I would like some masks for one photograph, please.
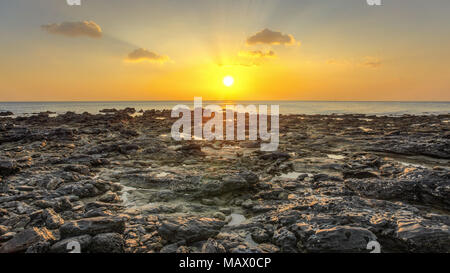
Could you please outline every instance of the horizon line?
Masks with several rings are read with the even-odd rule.
[[[450,103],[450,101],[428,100],[272,100],[268,99],[264,100],[233,100],[229,99],[223,100],[219,100],[201,100],[207,102],[362,102],[366,103],[375,102],[386,102],[409,103]],[[192,102],[195,100],[69,100],[41,101],[35,100],[25,101],[16,100],[12,101],[0,101],[0,103],[116,103],[121,102],[125,103],[130,102],[130,103],[143,102],[156,102],[154,103],[163,102]]]

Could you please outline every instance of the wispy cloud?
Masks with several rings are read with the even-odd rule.
[[[102,37],[102,30],[100,26],[96,23],[92,21],[83,21],[81,22],[65,22],[58,24],[56,23],[44,25],[41,26],[42,29],[52,34],[65,35],[63,36],[73,37],[84,36],[92,38],[98,38]]]
[[[239,54],[240,57],[253,58],[263,58],[274,57],[276,56],[275,52],[271,50],[266,52],[259,50],[256,50],[252,51],[240,51]]]
[[[294,45],[299,44],[291,34],[284,34],[281,32],[277,31],[273,31],[267,28],[247,38],[247,42],[246,40],[247,45],[267,44],[270,45]]]
[[[148,61],[146,62],[162,63],[160,64],[170,61],[169,57],[165,55],[161,55],[143,48],[140,48],[135,50],[128,54],[126,61],[133,62],[143,62]]]
[[[364,66],[372,68],[377,68],[381,66],[382,65],[382,61],[380,59],[373,57],[367,57],[363,60],[362,65]]]

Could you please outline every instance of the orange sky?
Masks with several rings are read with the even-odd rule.
[[[369,7],[362,1],[351,1],[339,5],[334,2],[277,0],[209,1],[202,0],[170,1],[135,1],[135,5],[127,5],[119,1],[85,1],[81,7],[76,8],[46,0],[39,4],[21,0],[0,3],[0,36],[9,38],[0,47],[0,101],[48,101],[179,100],[192,100],[195,95],[208,100],[339,100],[450,101],[450,40],[449,36],[450,24],[446,16],[450,8],[449,1],[410,1],[408,6],[388,2],[382,7]],[[221,81],[228,75],[234,76],[235,84],[226,88]]]

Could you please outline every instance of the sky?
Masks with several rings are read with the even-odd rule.
[[[339,101],[450,101],[450,0],[382,0],[383,6],[368,6],[365,0],[87,0],[81,0],[81,6],[68,6],[65,0],[0,0],[0,101],[105,101],[128,100],[192,100],[195,96],[208,100],[316,100]],[[222,83],[225,76],[234,77],[234,85],[227,87]]]

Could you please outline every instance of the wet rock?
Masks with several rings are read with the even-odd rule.
[[[377,239],[377,237],[370,231],[364,228],[344,226],[338,226],[328,229],[323,229],[319,230],[306,241],[305,248],[307,252],[343,252],[347,253],[354,252],[360,253],[361,252],[367,252],[366,248],[368,243]]]
[[[244,190],[252,188],[259,180],[256,175],[248,172],[241,173],[224,177],[220,180],[205,180],[201,186],[201,192],[198,194],[204,197],[205,196],[212,196],[219,195],[240,190]]]
[[[209,238],[206,243],[203,244],[201,252],[204,253],[226,253],[226,251],[224,247],[219,243],[216,240]]]
[[[91,172],[90,171],[89,167],[88,167],[84,165],[69,165],[64,168],[65,171],[74,172],[82,174],[87,175]]]
[[[224,214],[221,212],[215,212],[213,215],[213,217],[221,220],[224,221],[226,217],[225,214]]]
[[[60,227],[60,233],[62,238],[73,237],[86,234],[93,236],[102,233],[123,233],[125,229],[125,218],[118,216],[112,217],[98,217],[88,218],[66,222],[65,224]]]
[[[45,228],[39,228],[35,227],[33,228],[27,229],[17,234],[10,240],[3,244],[0,248],[0,253],[12,253],[24,251],[29,247],[36,243],[41,242],[51,242],[55,240],[54,235],[50,231]]]
[[[10,116],[14,115],[14,113],[10,111],[1,111],[0,113],[0,117],[3,117]]]
[[[258,157],[263,160],[279,160],[277,159],[285,160],[289,159],[291,157],[288,153],[280,152],[272,152],[268,153],[264,153]]]
[[[175,150],[182,152],[183,154],[190,155],[202,155],[201,146],[200,144],[192,143],[181,146]]]
[[[55,229],[59,228],[63,223],[64,225],[64,221],[59,214],[56,213],[53,209],[49,208],[43,211],[43,216],[45,223],[46,227],[50,229]]]
[[[208,218],[182,217],[175,217],[177,218],[172,218],[162,221],[161,225],[158,229],[158,233],[165,239],[170,242],[176,242],[184,239],[188,244],[189,243],[205,240],[218,234],[220,229],[225,225],[225,222],[216,219]]]
[[[8,228],[6,226],[0,225],[0,236],[6,234],[8,232]]]
[[[92,242],[89,248],[91,252],[98,253],[123,253],[124,251],[124,240],[122,235],[117,233],[102,233],[104,234],[99,234],[94,237],[93,236]]]
[[[34,244],[27,248],[28,249],[24,252],[27,253],[36,253],[34,254],[41,253],[46,253],[49,251],[51,243],[47,241],[43,242],[42,241]]]
[[[429,204],[446,209],[450,209],[450,174],[447,172],[431,171],[423,169],[418,169],[402,175],[396,179],[363,179],[359,180],[351,179],[345,181],[345,185],[362,196],[372,198],[387,200],[400,200],[409,202]]]
[[[424,222],[416,223],[408,221],[404,222],[398,222],[398,228],[396,231],[396,237],[407,244],[409,249],[414,252],[425,252],[448,253],[450,250],[450,229],[448,225],[438,225]]]
[[[99,198],[99,201],[109,203],[119,203],[121,201],[119,196],[116,193],[112,192],[108,192]]]
[[[172,243],[174,244],[170,244],[163,247],[160,251],[160,253],[177,253],[177,252],[179,248],[179,244],[177,243]]]
[[[280,246],[282,252],[295,252],[297,251],[296,247],[297,241],[296,235],[287,229],[288,228],[283,227],[282,229],[276,230],[273,236],[273,241],[276,245]]]
[[[15,160],[7,159],[1,159],[0,157],[0,176],[7,176],[18,172],[20,169],[17,164]]]

